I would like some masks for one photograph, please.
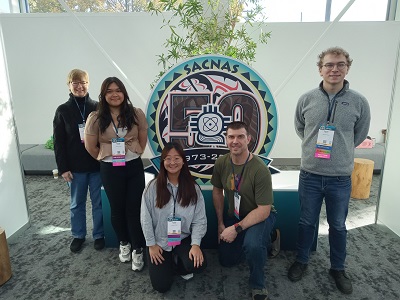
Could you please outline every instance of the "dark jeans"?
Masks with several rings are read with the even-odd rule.
[[[138,249],[144,247],[145,242],[140,222],[141,199],[145,184],[145,180],[143,164],[141,158],[139,158],[126,162],[125,166],[112,167],[112,163],[105,162],[101,162],[100,167],[100,172],[103,185],[110,203],[111,213],[111,222],[115,232],[119,241],[129,241],[132,245],[132,249]]]
[[[174,247],[172,251],[163,251],[162,255],[164,259],[163,263],[156,265],[151,263],[148,249],[147,247],[146,255],[148,260],[149,272],[151,282],[154,289],[162,293],[167,292],[171,287],[173,282],[173,278],[174,274],[184,275],[192,273],[200,273],[205,269],[207,265],[207,261],[204,252],[203,253],[204,261],[201,267],[195,268],[192,260],[189,259],[189,252],[191,248],[191,235],[182,240],[180,245]],[[177,256],[177,265],[174,261],[174,255]]]
[[[222,266],[229,267],[239,264],[245,257],[250,269],[249,283],[252,289],[261,289],[265,288],[265,276],[264,267],[267,260],[268,253],[267,249],[270,242],[270,235],[275,223],[277,213],[271,212],[268,218],[264,221],[254,225],[241,232],[232,243],[227,243],[223,241],[220,241],[219,248],[219,259]],[[228,227],[239,221],[234,217],[225,217],[224,222],[225,226]]]
[[[323,176],[310,173],[301,170],[299,177],[299,195],[301,210],[299,225],[297,248],[297,256],[296,260],[302,263],[308,263],[310,250],[314,240],[316,225],[319,219],[322,202],[325,198],[327,219],[329,226],[329,233],[330,255],[331,268],[335,270],[344,270],[345,266],[347,229],[345,223],[348,212],[348,208],[351,191],[351,176]]]

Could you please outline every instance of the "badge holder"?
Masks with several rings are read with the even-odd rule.
[[[81,123],[83,124],[78,124],[78,128],[81,141],[81,143],[84,143],[84,135],[85,123]]]
[[[124,138],[113,138],[112,141],[112,152],[113,166],[125,166],[125,145]]]
[[[239,192],[235,191],[234,194],[234,214],[237,219],[240,219],[239,213],[240,205],[241,196],[240,196]]]
[[[321,126],[319,130],[317,139],[316,148],[314,156],[315,158],[330,159],[335,129],[335,126],[331,126],[327,125],[329,126]]]
[[[168,220],[168,246],[176,246],[181,244],[181,218],[177,217],[169,217]]]

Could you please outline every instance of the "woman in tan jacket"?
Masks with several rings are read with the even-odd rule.
[[[143,256],[144,238],[140,222],[141,198],[145,185],[145,180],[143,164],[140,156],[144,151],[147,141],[147,131],[148,127],[145,115],[141,109],[133,107],[123,83],[117,77],[109,77],[103,81],[99,98],[99,109],[88,117],[85,129],[85,146],[88,152],[100,162],[100,172],[104,188],[110,203],[112,224],[120,244],[119,258],[121,262],[128,262],[132,260],[132,270],[141,271],[144,265]]]

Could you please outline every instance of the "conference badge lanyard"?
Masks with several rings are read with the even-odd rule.
[[[330,120],[332,115],[332,122],[333,122],[336,109],[337,105],[337,101],[332,98],[332,105],[330,105],[328,116],[327,125],[321,125],[319,129],[318,134],[315,153],[314,156],[316,158],[326,159],[330,159],[331,155],[332,148],[334,135],[336,127],[330,124]],[[332,113],[333,110],[333,115]]]
[[[250,157],[250,152],[245,162],[241,172],[240,177],[235,176],[234,167],[232,160],[231,158],[230,162],[231,161],[232,170],[232,174],[234,182],[235,189],[234,192],[234,214],[237,219],[240,219],[239,210],[240,212],[240,206],[241,196],[239,193],[240,185],[243,175],[245,167]]]
[[[325,126],[321,126],[319,130],[317,140],[315,153],[314,157],[319,158],[326,159],[330,159],[333,141],[334,136],[335,128],[334,126],[327,125]]]
[[[124,138],[118,136],[118,129],[115,125],[113,121],[112,121],[115,131],[117,135],[117,138],[113,138],[111,139],[112,145],[112,162],[113,166],[125,166],[125,145]]]
[[[86,104],[85,106],[86,100],[85,100],[84,104],[83,113],[81,110],[75,98],[74,96],[74,98],[75,102],[77,106],[83,121],[81,124],[78,124],[78,128],[80,137],[81,143],[84,143],[84,136],[85,124],[85,120],[84,115],[85,117],[85,112]]]
[[[168,217],[167,221],[168,223],[167,229],[168,235],[168,246],[176,246],[181,244],[181,218],[180,218],[175,215],[176,195],[175,196],[172,189],[172,193],[174,201],[174,207],[172,216]]]
[[[78,128],[80,137],[81,143],[84,143],[84,133],[85,127],[85,123],[84,120],[82,124],[78,124]]]

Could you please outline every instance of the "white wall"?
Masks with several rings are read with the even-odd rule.
[[[46,14],[0,15],[0,21],[3,25],[6,52],[10,68],[10,76],[16,119],[21,143],[45,143],[52,133],[52,121],[56,107],[67,99],[68,93],[65,76],[74,67],[86,69],[91,77],[90,95],[94,98],[98,96],[100,84],[106,77],[114,75],[121,77],[128,86],[128,91],[135,106],[145,109],[150,92],[149,85],[159,71],[155,57],[163,51],[162,45],[168,33],[166,29],[160,29],[162,23],[159,17],[138,13],[118,14],[79,14],[74,17],[67,14],[52,15]],[[317,86],[321,80],[316,66],[317,56],[324,48],[338,45],[348,50],[355,60],[347,78],[350,82],[350,86],[363,94],[369,99],[372,112],[371,136],[376,137],[378,142],[382,139],[381,129],[386,128],[397,40],[391,38],[396,36],[400,25],[396,22],[345,22],[341,23],[269,23],[264,30],[272,31],[272,37],[268,45],[259,47],[257,51],[257,62],[252,66],[268,83],[277,103],[280,121],[277,140],[269,157],[276,158],[300,158],[300,141],[293,130],[293,118],[295,105],[299,96],[308,90]],[[115,62],[126,75],[128,80],[124,78],[110,61]],[[145,157],[150,156],[150,151],[146,150]]]
[[[393,91],[388,128],[388,135],[386,145],[386,149],[385,160],[382,177],[381,191],[379,201],[377,217],[379,223],[383,223],[385,225],[398,235],[400,236],[400,226],[399,217],[400,205],[398,189],[399,180],[398,179],[398,173],[400,169],[400,160],[398,155],[400,147],[400,73],[400,59],[397,63],[397,74],[396,79],[393,83]],[[399,56],[400,54],[400,47],[399,49]]]
[[[0,135],[1,139],[0,146],[0,226],[5,230],[7,237],[11,237],[17,231],[29,223],[29,217],[27,207],[25,188],[19,154],[17,136],[13,115],[8,80],[1,28],[0,23]]]

